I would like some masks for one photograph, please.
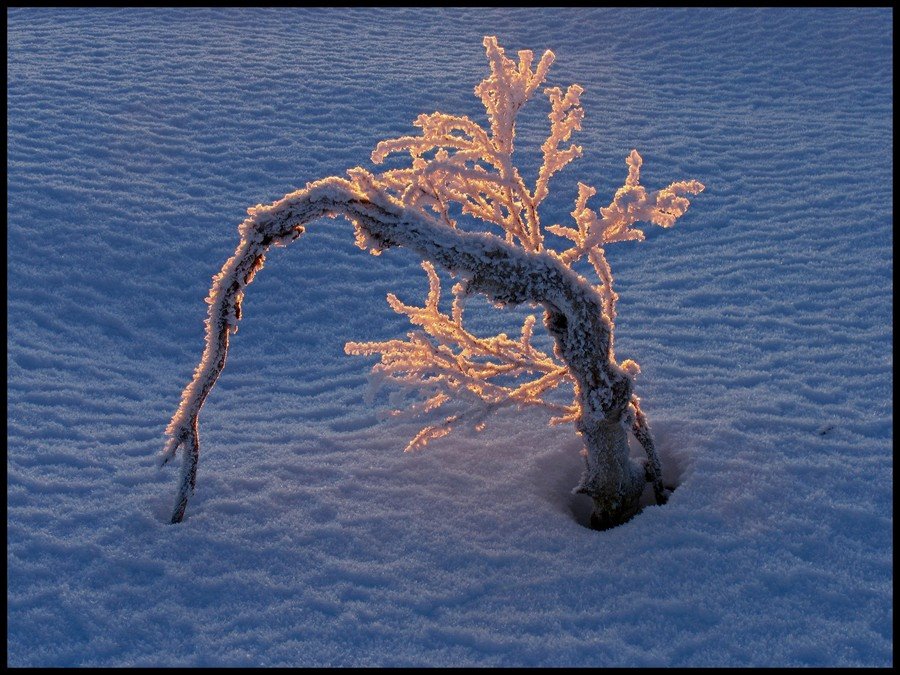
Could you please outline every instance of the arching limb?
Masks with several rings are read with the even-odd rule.
[[[171,438],[164,451],[163,464],[183,445],[188,456],[183,466],[182,480],[172,522],[180,522],[195,482],[199,452],[198,413],[226,363],[229,332],[236,331],[244,289],[263,264],[265,254],[271,244],[284,244],[300,236],[305,225],[324,216],[344,216],[354,224],[367,242],[382,249],[400,245],[465,278],[471,289],[482,293],[495,302],[507,304],[532,303],[545,306],[547,328],[555,339],[558,354],[568,366],[576,384],[576,398],[580,409],[576,426],[586,442],[586,469],[579,489],[594,497],[597,522],[609,527],[625,521],[634,513],[634,493],[643,487],[644,471],[631,462],[621,421],[632,396],[631,378],[610,358],[611,327],[601,308],[603,301],[593,287],[549,252],[533,253],[520,249],[491,234],[462,232],[426,215],[422,211],[405,208],[390,196],[372,186],[365,171],[355,169],[351,181],[334,177],[312,183],[271,205],[249,209],[250,216],[240,226],[241,241],[234,255],[227,261],[211,285],[204,355],[182,396],[181,403],[167,430]]]

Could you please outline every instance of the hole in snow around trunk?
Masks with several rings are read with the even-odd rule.
[[[593,506],[590,496],[570,492],[578,484],[583,468],[583,460],[580,454],[583,444],[578,436],[573,436],[558,447],[537,460],[533,476],[542,496],[555,505],[557,509],[584,527],[590,529],[590,517]],[[659,420],[650,423],[663,471],[663,485],[672,493],[689,478],[691,466],[690,424],[684,422]],[[635,460],[642,461],[646,458],[643,449],[634,437],[629,435],[630,454]],[[647,484],[640,500],[641,508],[656,506],[652,486]]]

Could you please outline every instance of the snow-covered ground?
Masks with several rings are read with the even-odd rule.
[[[13,665],[579,665],[892,665],[892,197],[892,10],[583,10],[441,9],[237,10],[14,9],[8,11],[8,664]],[[676,489],[671,500],[606,533],[584,528],[584,505],[568,493],[580,476],[579,442],[571,426],[548,428],[543,412],[504,412],[479,435],[463,428],[415,453],[401,451],[421,424],[382,419],[365,397],[370,360],[343,355],[344,342],[403,336],[408,324],[384,302],[388,290],[419,304],[427,285],[415,255],[396,249],[376,259],[356,249],[347,222],[323,220],[291,247],[275,250],[248,293],[227,366],[200,417],[203,443],[198,489],[181,526],[168,525],[178,471],[157,466],[165,427],[200,355],[209,279],[233,251],[246,208],[368,161],[378,140],[410,133],[417,114],[437,110],[484,118],[472,88],[487,74],[482,36],[495,34],[505,48],[556,52],[549,84],[585,86],[584,155],[552,182],[543,222],[566,222],[580,179],[598,187],[598,201],[610,198],[628,171],[623,160],[634,147],[644,156],[643,183],[653,189],[694,177],[707,187],[672,231],[647,226],[648,241],[607,247],[618,290],[617,355],[642,364],[638,389]],[[541,97],[524,112],[517,140],[525,172],[536,171],[549,107]],[[484,333],[515,326],[517,315],[472,302],[467,314]]]

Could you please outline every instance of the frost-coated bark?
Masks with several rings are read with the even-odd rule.
[[[195,485],[199,455],[198,414],[225,364],[230,332],[236,331],[244,289],[263,264],[266,251],[274,243],[283,245],[300,236],[305,225],[324,216],[344,216],[363,232],[371,244],[383,248],[402,246],[465,279],[470,289],[502,304],[535,303],[545,307],[545,323],[576,383],[577,416],[576,427],[585,440],[585,472],[577,489],[593,497],[595,505],[593,521],[598,528],[622,523],[633,515],[648,472],[652,475],[659,465],[651,444],[645,446],[652,454],[646,470],[629,459],[626,430],[631,426],[632,381],[630,375],[611,359],[611,326],[603,311],[603,299],[595,289],[550,252],[528,252],[491,234],[465,233],[403,206],[391,196],[370,189],[357,173],[352,181],[334,177],[315,182],[269,206],[256,206],[240,227],[241,243],[215,279],[210,292],[205,351],[192,380],[182,394],[181,403],[167,430],[171,438],[164,451],[163,464],[183,445],[185,457],[173,522],[179,522]]]
[[[427,399],[409,408],[415,412],[433,412],[450,401],[474,398],[477,407],[420,430],[407,447],[412,450],[448,433],[452,425],[475,416],[479,430],[486,415],[506,405],[541,406],[558,414],[549,423],[574,422],[585,443],[585,470],[577,490],[594,497],[593,526],[601,530],[623,522],[636,512],[645,482],[652,483],[657,503],[665,503],[660,464],[647,421],[632,390],[632,380],[640,370],[634,361],[615,362],[613,334],[617,297],[604,245],[645,238],[638,221],[671,228],[691,205],[687,195],[698,195],[705,187],[696,180],[674,182],[653,193],[640,184],[642,157],[634,149],[626,160],[629,175],[608,206],[594,210],[587,205],[597,190],[579,182],[572,226],[542,226],[539,207],[549,193],[549,179],[582,153],[582,148],[568,142],[583,120],[579,84],[543,89],[550,102],[549,135],[541,147],[543,160],[534,189],[528,187],[513,160],[517,112],[544,82],[555,56],[546,50],[533,70],[533,52],[519,50],[517,62],[507,57],[494,36],[483,38],[491,73],[473,90],[483,103],[490,125],[485,128],[469,117],[438,112],[420,115],[414,123],[422,133],[379,142],[371,156],[375,165],[400,152],[409,154],[409,165],[373,174],[359,167],[348,170],[349,180],[334,177],[315,182],[269,206],[257,205],[240,227],[241,243],[212,283],[205,352],[170,424],[163,464],[184,446],[183,474],[173,521],[179,522],[195,485],[199,457],[198,414],[224,365],[230,332],[236,331],[244,288],[262,266],[269,245],[284,245],[300,236],[305,225],[323,216],[344,216],[356,226],[356,244],[377,254],[393,245],[407,247],[421,256],[431,287],[424,307],[407,306],[391,293],[388,303],[422,329],[408,333],[408,339],[346,344],[347,354],[382,356],[373,371],[396,384],[429,390]],[[465,295],[480,292],[499,305],[527,303],[544,307],[544,323],[556,343],[552,356],[531,345],[534,315],[524,321],[519,341],[502,334],[482,339],[465,329],[462,318]],[[439,310],[440,283],[434,264],[462,277],[449,316]],[[627,432],[632,431],[648,455],[644,467],[629,459]],[[456,227],[459,217],[502,232],[504,237],[464,232]],[[574,403],[563,407],[548,394],[569,381],[574,384]],[[592,285],[571,268],[581,259],[589,261],[599,283]],[[547,247],[545,231],[571,242],[564,252]]]

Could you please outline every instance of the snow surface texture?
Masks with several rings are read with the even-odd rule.
[[[892,664],[892,14],[890,10],[55,10],[17,9],[8,13],[8,663],[18,665],[884,665]],[[508,50],[555,51],[550,85],[583,84],[585,155],[556,177],[543,210],[567,216],[580,178],[609,195],[621,184],[628,151],[639,148],[648,186],[686,175],[706,184],[689,216],[673,231],[647,228],[647,240],[608,248],[618,292],[617,355],[642,363],[637,386],[675,491],[669,501],[606,533],[584,528],[584,503],[567,492],[580,474],[579,440],[568,427],[547,428],[545,413],[508,411],[479,434],[460,430],[415,454],[401,451],[420,423],[377,417],[381,405],[365,403],[367,364],[342,352],[347,340],[382,340],[404,334],[407,323],[384,302],[390,290],[407,303],[424,297],[428,284],[413,253],[397,249],[374,260],[355,248],[350,224],[323,220],[290,248],[274,250],[246,297],[227,367],[203,411],[202,478],[184,524],[167,525],[176,473],[156,467],[163,430],[200,354],[209,280],[233,250],[248,206],[272,201],[312,180],[364,165],[377,141],[407,133],[421,111],[482,115],[471,89],[487,70],[480,39],[493,33]],[[519,146],[537,172],[547,108],[520,119]],[[490,334],[521,323],[522,316],[470,302],[470,329]]]

